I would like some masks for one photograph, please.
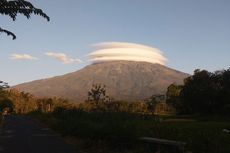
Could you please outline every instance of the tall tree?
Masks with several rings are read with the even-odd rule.
[[[222,89],[221,93],[222,103],[230,108],[230,68],[228,69],[223,71],[222,76],[222,81],[221,83]]]
[[[205,70],[198,70],[200,69],[195,70],[193,75],[189,77],[184,80],[184,86],[178,86],[173,84],[168,87],[167,94],[167,102],[172,104],[176,108],[179,113],[194,113],[203,114],[203,113],[207,114],[214,113],[230,115],[230,67],[229,69],[217,71],[213,73],[209,72]]]
[[[28,20],[31,16],[33,14],[41,16],[49,21],[50,20],[49,16],[46,15],[41,9],[37,8],[31,3],[27,1],[23,0],[0,0],[0,13],[1,15],[5,15],[9,16],[14,22],[16,20],[16,16],[19,14],[20,14],[24,15]],[[7,30],[0,27],[0,33],[6,33],[8,35],[12,36],[13,39],[16,39],[16,35],[12,32]]]
[[[187,107],[189,107],[191,112],[207,112],[211,111],[213,105],[212,104],[213,100],[211,95],[213,91],[212,90],[212,77],[211,79],[212,73],[209,72],[205,70],[200,70],[198,69],[194,71],[194,75],[189,77],[186,79],[185,80],[185,84],[183,89],[182,90],[182,96],[185,101]]]
[[[86,101],[91,102],[93,102],[97,104],[99,104],[101,102],[106,102],[110,101],[109,95],[108,97],[106,94],[106,87],[105,85],[97,84],[93,84],[92,88],[88,93],[88,100]]]

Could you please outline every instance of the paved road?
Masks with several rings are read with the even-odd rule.
[[[0,127],[0,153],[76,153],[74,147],[64,142],[62,138],[60,136],[53,132],[49,129],[43,126],[34,120],[27,117],[15,116],[7,116],[2,127]]]

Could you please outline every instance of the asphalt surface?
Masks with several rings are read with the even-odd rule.
[[[3,124],[0,128],[0,153],[76,153],[76,149],[72,146],[71,145],[66,143],[61,137],[61,136],[57,134],[48,128],[28,117],[16,116],[6,116]]]

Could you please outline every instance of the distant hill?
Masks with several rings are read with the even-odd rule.
[[[132,101],[141,100],[149,97],[154,94],[164,94],[168,86],[172,83],[183,84],[183,79],[189,76],[188,74],[178,71],[172,69],[165,66],[159,64],[155,64],[144,62],[115,61],[113,62],[108,62],[93,64],[75,72],[66,74],[61,76],[39,80],[34,81],[17,85],[13,87],[21,91],[29,92],[39,97],[57,97],[66,98],[72,100],[76,102],[82,102],[87,99],[87,92],[91,89],[92,85],[98,83],[106,85],[107,94],[111,97],[116,100],[123,100]]]

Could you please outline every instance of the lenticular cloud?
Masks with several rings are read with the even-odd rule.
[[[103,42],[105,43],[101,43],[94,45],[95,49],[97,49],[88,55],[91,62],[96,63],[110,61],[117,61],[121,60],[132,61],[142,61],[152,63],[156,63],[164,65],[167,60],[163,55],[163,53],[158,49],[143,45],[131,43],[115,42]]]

